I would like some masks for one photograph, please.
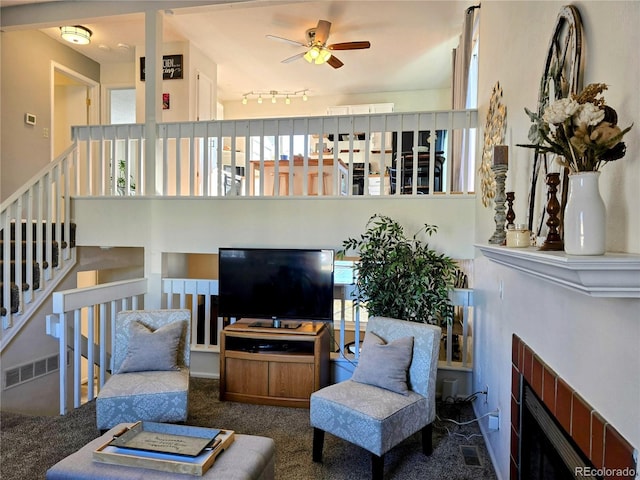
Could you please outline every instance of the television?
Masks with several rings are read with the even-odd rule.
[[[219,315],[223,317],[273,319],[274,323],[283,320],[333,320],[334,258],[334,251],[329,249],[279,249],[257,248],[219,248],[219,295],[218,299]]]

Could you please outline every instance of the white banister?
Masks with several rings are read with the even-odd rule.
[[[60,414],[64,415],[67,410],[67,374],[66,361],[67,349],[71,350],[73,368],[72,395],[74,408],[80,407],[82,400],[82,389],[81,366],[82,357],[86,355],[88,367],[88,401],[95,397],[94,386],[95,366],[98,368],[98,391],[104,384],[112,366],[109,364],[110,348],[114,341],[115,319],[118,311],[126,309],[138,309],[140,304],[139,300],[147,291],[147,279],[141,278],[82,288],[53,292],[53,315],[47,315],[47,333],[57,338],[59,342],[60,367],[59,371],[60,405]],[[83,336],[82,331],[87,331],[87,337]],[[99,345],[93,344],[96,337]],[[97,360],[95,353],[96,347],[98,351]]]
[[[0,205],[0,231],[3,243],[0,255],[3,260],[0,315],[2,319],[1,342],[1,352],[51,292],[57,283],[76,263],[74,232],[71,222],[71,197],[76,194],[74,179],[77,170],[75,146],[71,146],[28,181]],[[11,247],[12,239],[17,247],[24,245],[24,249]],[[12,261],[15,266],[13,274],[11,267]]]

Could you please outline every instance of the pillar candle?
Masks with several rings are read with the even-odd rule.
[[[493,155],[493,165],[503,165],[508,166],[508,145],[495,145]]]

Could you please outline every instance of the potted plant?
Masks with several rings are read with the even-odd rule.
[[[125,195],[126,181],[126,165],[124,160],[118,160],[118,175],[116,184],[119,195]],[[130,193],[135,194],[136,187],[133,176],[130,176]]]
[[[453,259],[432,249],[425,238],[437,232],[437,226],[426,224],[410,238],[405,235],[403,227],[399,223],[384,215],[376,214],[368,220],[366,231],[358,238],[349,238],[343,242],[343,249],[338,252],[338,256],[343,258],[350,251],[355,251],[360,257],[355,263],[357,278],[356,300],[365,305],[371,316],[383,316],[411,321],[438,324],[453,319],[453,309],[449,297],[449,292],[454,286],[458,269]]]

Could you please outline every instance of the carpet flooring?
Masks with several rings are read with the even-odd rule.
[[[330,435],[326,434],[322,464],[311,461],[312,434],[308,409],[264,406],[219,401],[217,380],[191,378],[189,425],[226,428],[244,434],[272,437],[276,444],[276,478],[290,480],[364,480],[370,478],[370,454],[362,449]],[[46,470],[99,435],[95,425],[95,402],[90,402],[64,416],[30,416],[0,411],[0,479],[5,480],[45,479]],[[385,480],[410,480],[441,479],[456,480],[497,479],[476,421],[462,426],[445,420],[437,420],[434,425],[433,454],[427,457],[422,454],[419,433],[404,441],[385,456]],[[438,405],[438,416],[463,423],[474,420],[473,409],[469,403]]]

